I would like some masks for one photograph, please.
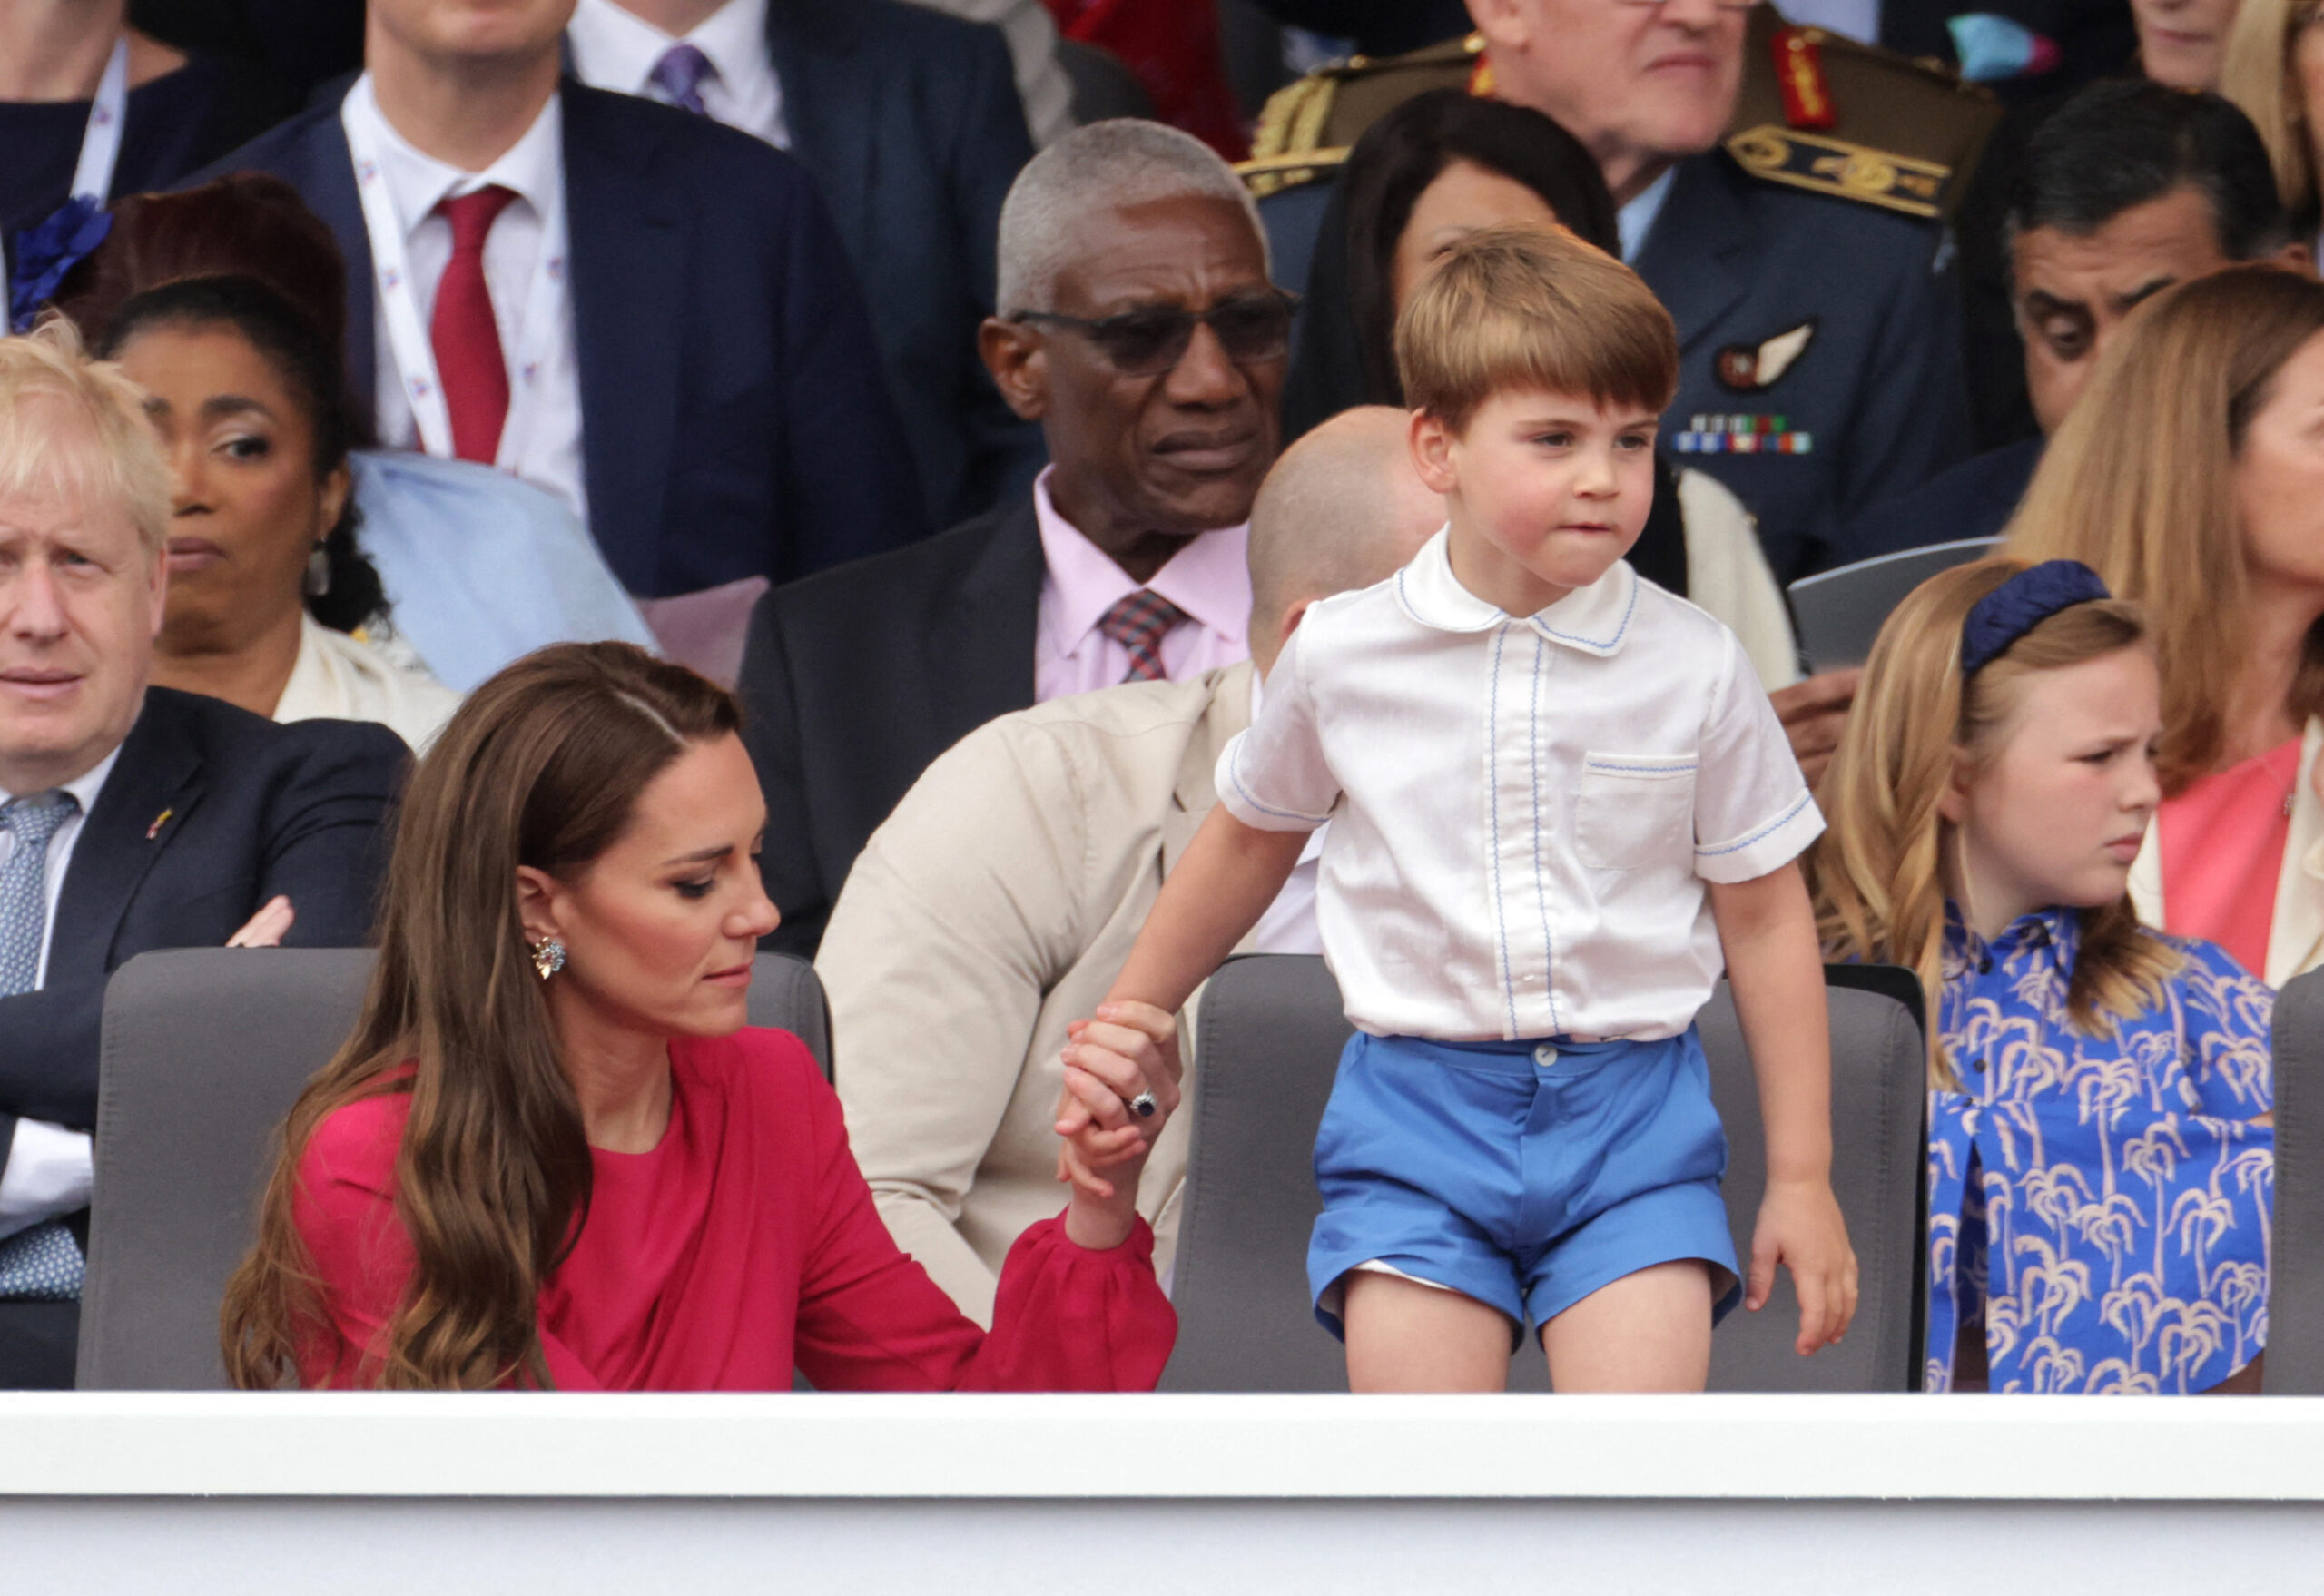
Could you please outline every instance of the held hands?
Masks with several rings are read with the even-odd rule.
[[[290,900],[285,895],[277,895],[262,906],[224,945],[229,948],[278,947],[295,921],[295,913]]]
[[[1063,1056],[1066,1076],[1055,1128],[1061,1140],[1058,1177],[1074,1187],[1074,1208],[1068,1215],[1068,1234],[1080,1245],[1118,1246],[1133,1218],[1137,1174],[1180,1101],[1181,1067],[1174,1017],[1145,1002],[1125,1001],[1100,1005],[1093,1020],[1072,1021]],[[1102,1218],[1113,1240],[1092,1243],[1079,1220]],[[1131,1105],[1147,1092],[1153,1097],[1153,1114],[1142,1117]]]
[[[1858,1271],[1843,1217],[1827,1180],[1769,1181],[1757,1220],[1745,1297],[1746,1309],[1756,1312],[1767,1303],[1772,1291],[1778,1260],[1790,1267],[1801,1308],[1801,1326],[1796,1347],[1802,1356],[1840,1341],[1852,1319],[1858,1296]]]

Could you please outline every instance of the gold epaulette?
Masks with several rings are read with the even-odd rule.
[[[1927,220],[1950,220],[2001,112],[1991,94],[1945,69],[1814,27],[1787,25],[1771,5],[1756,6],[1747,37],[1743,83],[1724,148],[1748,173],[1766,181]]]
[[[1763,124],[1729,137],[1725,147],[1746,171],[1763,179],[1836,197],[1855,200],[1932,221],[1944,214],[1953,173],[1948,165],[1872,149],[1821,134]]]
[[[1272,94],[1263,108],[1252,140],[1253,157],[1236,168],[1256,196],[1262,196],[1313,180],[1344,162],[1350,147],[1371,123],[1407,97],[1432,88],[1467,84],[1484,44],[1482,35],[1472,34],[1405,54],[1379,58],[1358,55],[1323,67]]]
[[[1338,163],[1346,154],[1345,146],[1324,150],[1319,141],[1339,84],[1335,68],[1327,68],[1302,78],[1272,94],[1265,103],[1252,138],[1252,157],[1235,167],[1256,196],[1264,196],[1281,187],[1310,180],[1319,169]]]

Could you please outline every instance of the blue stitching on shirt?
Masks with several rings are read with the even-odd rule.
[[[1611,638],[1602,642],[1560,631],[1535,619],[1541,631],[1559,639],[1593,649],[1611,650],[1621,642],[1635,610],[1639,589],[1639,580],[1632,576],[1629,602],[1622,618]]]
[[[1619,773],[1670,774],[1689,773],[1697,771],[1699,765],[1694,762],[1682,765],[1635,765],[1612,764],[1591,757],[1585,757],[1584,772],[1603,772]]]
[[[1319,816],[1273,807],[1258,801],[1249,791],[1239,774],[1239,758],[1241,748],[1238,744],[1233,758],[1228,761],[1228,775],[1238,795],[1249,807],[1270,816],[1320,825],[1328,821],[1330,815]]]
[[[1812,795],[1803,791],[1793,803],[1779,816],[1758,831],[1738,841],[1712,849],[1697,848],[1697,857],[1715,857],[1737,852],[1752,845],[1784,827],[1812,802]]]
[[[1507,928],[1502,890],[1498,805],[1498,695],[1499,673],[1508,632],[1506,625],[1497,630],[1490,678],[1486,754],[1492,836],[1490,840],[1492,865],[1493,903],[1505,997],[1512,1036],[1519,1034],[1513,980],[1509,961]]]
[[[1546,660],[1546,642],[1536,634],[1529,744],[1531,757],[1533,860],[1537,901],[1544,939],[1544,981],[1552,1033],[1562,1031],[1554,989],[1554,941],[1547,910],[1544,871],[1541,863],[1541,703],[1543,667]]]

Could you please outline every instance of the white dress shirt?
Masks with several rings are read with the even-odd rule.
[[[41,1121],[18,1119],[0,1176],[0,1236],[10,1236],[43,1220],[85,1207],[93,1184],[92,1140],[88,1135]],[[120,754],[118,746],[93,769],[61,788],[77,800],[77,809],[50,835],[44,861],[44,921],[34,988],[44,987],[61,889],[79,834]],[[4,862],[15,845],[14,833],[0,829],[0,862]],[[0,806],[15,795],[0,790]]]
[[[579,0],[566,34],[576,74],[590,86],[666,102],[666,97],[649,81],[655,67],[673,44],[685,43],[700,49],[714,69],[698,88],[706,113],[718,122],[750,133],[776,147],[790,148],[781,86],[766,51],[767,0],[730,0],[684,35],[671,35],[624,8],[616,0]]]
[[[1318,881],[1317,925],[1353,1024],[1371,1033],[1453,1039],[1663,1038],[1683,1032],[1709,995],[1724,964],[1705,883],[1754,880],[1794,859],[1823,828],[1774,711],[1734,635],[1705,612],[1638,577],[1625,562],[1531,617],[1513,617],[1465,590],[1453,576],[1442,531],[1390,582],[1313,605],[1275,665],[1259,720],[1221,754],[1219,799],[1239,820],[1264,830],[1309,830],[1330,821]]]
[[[1313,955],[1324,952],[1316,915],[1320,856],[1331,829],[1327,824],[1309,833],[1296,864],[1279,892],[1253,930],[1247,944],[1251,951],[1262,953]],[[1251,719],[1256,724],[1264,707],[1264,678],[1254,669],[1251,683]]]
[[[576,332],[568,279],[560,276],[547,311],[560,327],[538,369],[527,374],[512,369],[525,340],[527,315],[543,240],[546,207],[564,183],[560,100],[554,94],[519,141],[481,173],[466,173],[412,147],[379,111],[368,72],[349,90],[341,117],[351,126],[359,124],[379,154],[382,176],[402,228],[412,294],[423,329],[430,323],[438,284],[453,251],[450,222],[435,210],[443,200],[497,184],[518,196],[497,216],[484,246],[484,270],[504,358],[512,362],[510,426],[504,433],[497,468],[555,494],[586,524],[582,412]],[[376,399],[379,439],[389,448],[417,448],[420,443],[379,295],[375,291]],[[516,428],[520,403],[529,409],[529,424]]]
[[[1038,601],[1035,671],[1036,703],[1121,685],[1129,668],[1130,652],[1098,630],[1098,622],[1113,605],[1142,586],[1058,511],[1049,491],[1054,468],[1045,468],[1034,485],[1035,512],[1044,554],[1044,574]],[[1251,602],[1246,524],[1198,534],[1142,586],[1177,606],[1189,618],[1166,634],[1158,645],[1165,679],[1182,682],[1248,657],[1247,627]]]

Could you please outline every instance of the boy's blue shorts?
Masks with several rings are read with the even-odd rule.
[[[1658,1041],[1454,1043],[1357,1033],[1346,1046],[1318,1135],[1314,1167],[1324,1205],[1312,1236],[1307,1271],[1319,1320],[1341,1335],[1336,1286],[1348,1272],[1368,1263],[1457,1291],[1538,1326],[1614,1280],[1659,1263],[1699,1258],[1712,1265],[1717,1318],[1739,1298],[1735,1254],[1720,1187],[1728,1152],[1699,1042],[1692,1027],[1681,1036]]]

